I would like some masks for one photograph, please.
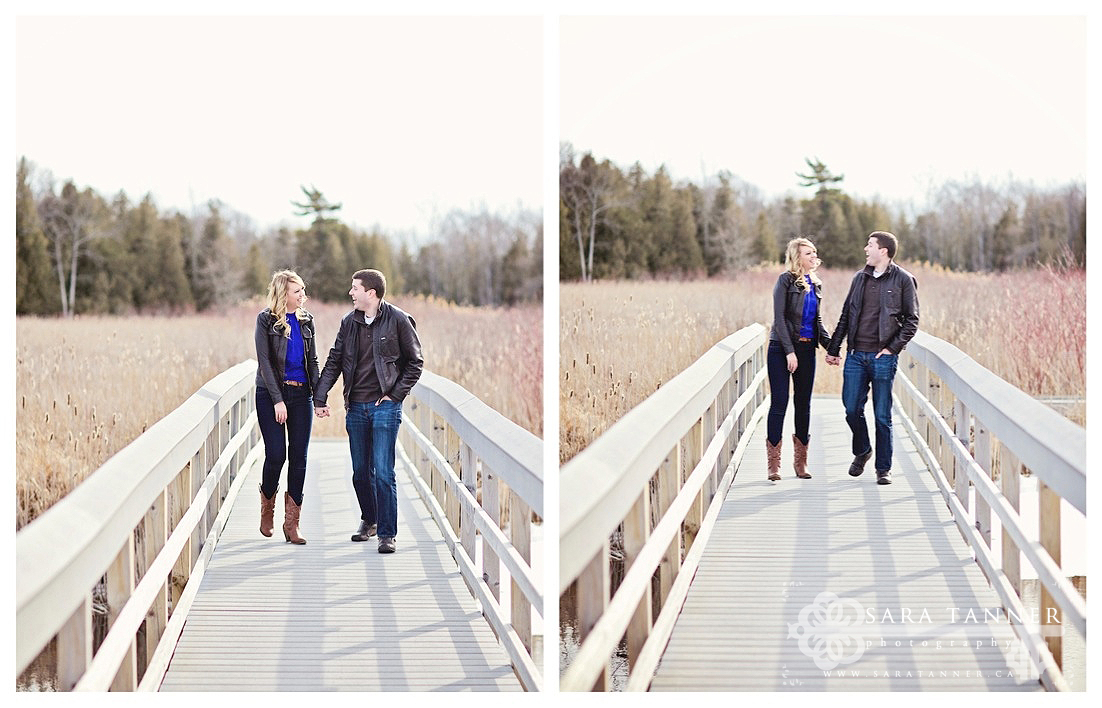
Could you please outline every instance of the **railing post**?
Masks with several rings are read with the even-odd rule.
[[[1042,481],[1038,480],[1039,490],[1039,539],[1042,546],[1048,553],[1057,566],[1061,566],[1061,498]],[[1058,666],[1063,670],[1062,641],[1062,631],[1063,613],[1044,584],[1040,583],[1041,589],[1040,600],[1042,634]]]
[[[929,401],[932,393],[929,380],[929,372],[925,364],[916,360],[915,363],[916,367],[914,376],[913,383],[917,391],[928,399]],[[924,408],[918,411],[918,418],[915,422],[918,430],[932,451],[935,449],[931,438],[931,430],[932,426]]]
[[[482,467],[482,486],[483,492],[482,505],[487,515],[497,527],[501,529],[501,521],[499,487],[497,475],[484,461]],[[483,570],[485,579],[496,600],[500,601],[500,573],[499,560],[491,545],[483,543]]]
[[[516,493],[510,490],[509,494],[510,510],[510,541],[529,567],[531,563],[531,538],[530,509]],[[510,619],[512,626],[530,655],[533,649],[531,611],[531,606],[515,579],[511,579],[511,597]]]
[[[967,451],[971,449],[971,430],[970,413],[962,401],[958,397],[954,403],[955,431],[956,437]],[[970,512],[969,495],[969,479],[956,455],[952,455],[956,494],[965,512]]]
[[[458,491],[445,484],[447,501],[446,514],[451,524],[453,532],[458,536],[460,532],[460,507]],[[446,425],[447,447],[445,453],[448,463],[455,469],[459,469],[460,457],[460,440],[458,434],[451,425]]]
[[[186,479],[187,487],[185,488],[186,496],[185,508],[189,507],[201,486],[201,481],[205,474],[205,443],[190,460],[188,472]],[[205,537],[203,530],[203,521],[199,522],[192,533],[190,541],[190,550],[189,565],[194,567],[202,548]]]
[[[58,687],[60,691],[71,691],[86,671],[92,659],[92,599],[90,591],[73,614],[60,630],[57,637]]]
[[[579,642],[583,642],[609,605],[610,597],[609,541],[606,539],[598,552],[577,578],[578,619],[579,625]],[[610,676],[607,660],[592,690],[597,691],[607,691],[610,684]]]
[[[173,608],[176,608],[191,574],[191,570],[194,566],[194,559],[197,555],[193,549],[196,544],[194,533],[188,539],[173,569],[170,595],[169,599]],[[181,471],[174,482],[174,487],[171,524],[174,529],[190,505],[190,498],[186,496],[187,492],[191,487],[191,465],[187,464]]]
[[[658,518],[662,518],[680,489],[681,475],[681,445],[676,445],[659,468],[658,499]],[[659,564],[659,580],[660,604],[664,605],[680,568],[681,560],[681,534],[677,533]]]
[[[988,478],[992,478],[992,442],[990,433],[980,420],[975,418],[975,460]],[[977,493],[975,511],[976,527],[987,546],[990,550],[992,539],[991,512],[990,507],[981,495]]]
[[[718,425],[717,421],[719,398],[716,398],[705,412],[703,418],[703,433],[698,460],[703,457],[703,453],[715,436]],[[718,459],[712,466],[707,482],[701,490],[701,520],[703,516],[703,509],[711,499],[718,484],[717,470],[719,469]]]
[[[423,435],[431,441],[433,440],[432,433],[431,410],[429,406],[423,402],[420,402],[415,411],[414,417],[416,420],[416,425]],[[432,476],[432,466],[430,458],[427,451],[421,450],[417,456],[417,468],[419,473],[430,489],[434,490]]]
[[[1006,447],[1005,443],[1000,442],[1000,473],[1002,493],[1014,510],[1020,514],[1020,484],[1021,466],[1016,456]],[[1021,556],[1020,551],[1004,525],[1002,531],[1002,560],[1003,570],[1015,592],[1020,598],[1022,592],[1021,579]]]
[[[434,447],[439,451],[447,451],[447,436],[445,428],[445,421],[433,410],[430,415],[432,429],[430,439]],[[444,474],[430,465],[432,482],[431,487],[437,501],[443,508],[447,509],[446,503],[446,482]]]
[[[625,569],[630,569],[638,556],[650,535],[650,484],[644,487],[631,511],[624,520],[624,561]],[[627,632],[627,643],[629,666],[634,665],[649,634],[652,624],[652,592],[649,584],[631,620]]]
[[[164,490],[156,499],[146,518],[145,533],[145,569],[150,568],[166,542],[168,535],[166,512],[167,490]],[[146,619],[145,641],[147,662],[153,655],[167,624],[167,603],[166,599],[167,579],[157,579],[165,581],[159,588],[157,598],[150,607]]]
[[[688,433],[687,456],[686,464],[682,467],[682,476],[680,486],[684,484],[702,458],[705,447],[704,434],[704,419],[699,419]],[[699,530],[703,517],[703,488],[697,495],[684,521],[685,549],[690,548]]]
[[[460,445],[460,456],[459,461],[462,481],[472,498],[477,499],[477,478],[475,456],[472,449],[465,442]],[[470,505],[463,504],[463,517],[460,522],[461,542],[469,558],[475,561],[476,529],[474,521],[475,511]],[[483,565],[486,566],[486,559],[484,555]]]
[[[106,584],[108,608],[108,628],[113,627],[115,620],[131,595],[135,586],[134,534],[131,532],[115,560],[109,568],[106,575]],[[114,691],[133,691],[137,680],[136,645],[136,637],[131,637],[129,649],[111,686]]]

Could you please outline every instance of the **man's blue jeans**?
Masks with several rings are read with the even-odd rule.
[[[878,359],[875,352],[848,351],[844,365],[842,398],[846,413],[846,419],[852,431],[852,453],[855,457],[871,450],[869,434],[864,412],[869,390],[871,386],[876,430],[875,469],[881,471],[890,469],[893,449],[892,438],[892,386],[897,367],[898,355],[883,354]]]
[[[377,523],[378,538],[397,537],[397,495],[395,475],[395,450],[398,431],[402,417],[401,403],[387,400],[374,403],[350,402],[346,414],[346,429],[348,433],[353,471],[352,482],[361,511],[361,519],[369,523]]]

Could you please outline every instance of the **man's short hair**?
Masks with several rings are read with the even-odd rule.
[[[383,299],[386,287],[386,281],[385,277],[380,271],[372,269],[365,269],[357,271],[353,276],[353,279],[358,279],[365,290],[375,290],[377,298]]]
[[[889,258],[894,258],[898,248],[898,239],[894,234],[884,231],[875,231],[870,234],[870,238],[875,238],[880,248],[887,248]]]

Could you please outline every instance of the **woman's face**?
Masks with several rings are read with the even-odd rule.
[[[802,272],[809,273],[818,267],[821,262],[818,257],[815,247],[811,246],[801,245],[799,248],[798,264]]]
[[[304,286],[294,281],[288,281],[286,301],[286,309],[288,313],[296,312],[304,303],[307,299],[306,291]]]

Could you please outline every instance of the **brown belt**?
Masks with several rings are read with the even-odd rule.
[[[808,342],[815,341],[811,338],[803,337],[799,337],[797,341],[804,342]]]
[[[299,387],[305,386],[305,383],[296,381],[292,381],[288,380],[283,382],[284,384],[292,386]]]

